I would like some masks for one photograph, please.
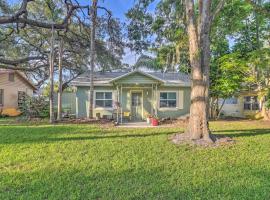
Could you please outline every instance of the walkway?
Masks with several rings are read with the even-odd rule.
[[[156,127],[151,125],[146,122],[129,122],[127,123],[120,124],[116,127],[123,128],[145,128]]]

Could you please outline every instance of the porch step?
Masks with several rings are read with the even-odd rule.
[[[123,128],[147,128],[154,127],[156,126],[151,126],[153,125],[146,123],[148,122],[131,122],[127,123],[120,124],[116,127]]]

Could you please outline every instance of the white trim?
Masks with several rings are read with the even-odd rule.
[[[130,112],[132,115],[132,93],[141,92],[142,96],[142,115],[141,113],[142,117],[141,115],[143,121],[144,119],[144,97],[143,90],[131,90],[129,91],[130,93],[130,105],[131,103],[130,108]]]
[[[113,110],[113,104],[114,98],[113,94],[114,90],[94,90],[94,100],[93,104],[94,110]],[[112,100],[111,98],[112,102],[112,107],[96,107],[96,93],[98,92],[105,92],[103,93],[107,92],[111,92],[112,94]]]
[[[112,82],[113,82],[120,79],[128,76],[135,73],[139,73],[148,77],[159,81],[163,83],[165,83],[165,81],[157,77],[152,75],[145,72],[140,71],[136,70],[131,72],[130,72],[117,77],[110,80],[109,83]]]
[[[158,93],[157,104],[158,102],[158,109],[162,111],[171,111],[182,110],[179,107],[179,90],[159,90]],[[176,93],[176,107],[160,107],[160,93]]]

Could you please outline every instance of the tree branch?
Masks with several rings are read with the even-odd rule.
[[[8,65],[17,66],[26,62],[32,61],[33,60],[37,60],[44,59],[44,56],[29,56],[31,57],[22,58],[15,60],[10,60],[2,58],[0,58],[0,63],[3,64]],[[20,69],[22,69],[21,67]]]
[[[36,20],[27,18],[27,4],[32,1],[35,1],[33,0],[23,0],[22,4],[19,10],[14,15],[10,16],[0,16],[0,24],[7,24],[14,23],[27,25],[34,26],[42,28],[51,29],[52,25],[55,29],[66,29],[68,25],[68,22],[71,17],[73,13],[76,9],[80,9],[87,8],[88,10],[88,6],[86,6],[74,5],[65,1],[65,3],[67,6],[67,12],[66,16],[63,20],[62,23],[52,23],[41,21]],[[25,15],[25,16],[22,15],[26,14]]]
[[[226,0],[220,0],[217,6],[216,7],[216,8],[212,14],[210,18],[210,21],[213,22],[221,10],[224,6]]]

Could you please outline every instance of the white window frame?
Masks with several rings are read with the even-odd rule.
[[[112,90],[95,90],[94,93],[94,109],[99,110],[113,110],[114,96],[114,91]],[[108,100],[112,100],[112,107],[101,107],[96,105],[96,100],[105,100],[103,101]],[[96,99],[96,93],[112,93],[112,99]]]
[[[179,101],[178,103],[179,99],[179,91],[177,90],[160,90],[158,93],[158,106],[159,110],[179,110]],[[176,93],[176,107],[161,107],[160,104],[160,99],[161,101],[160,97],[160,93]],[[167,99],[167,100],[171,100],[170,99]],[[175,99],[171,99],[172,100],[173,100]]]
[[[256,111],[260,110],[260,106],[258,96],[244,96],[244,100],[243,104],[244,102],[244,108],[243,106],[244,111]],[[255,103],[259,104],[258,105],[258,109],[253,109],[253,107]],[[249,104],[250,105],[250,109],[245,109],[245,104]],[[246,97],[250,97],[250,101],[246,101],[245,97],[246,99]],[[256,103],[254,99],[256,97],[257,98],[257,102]]]

